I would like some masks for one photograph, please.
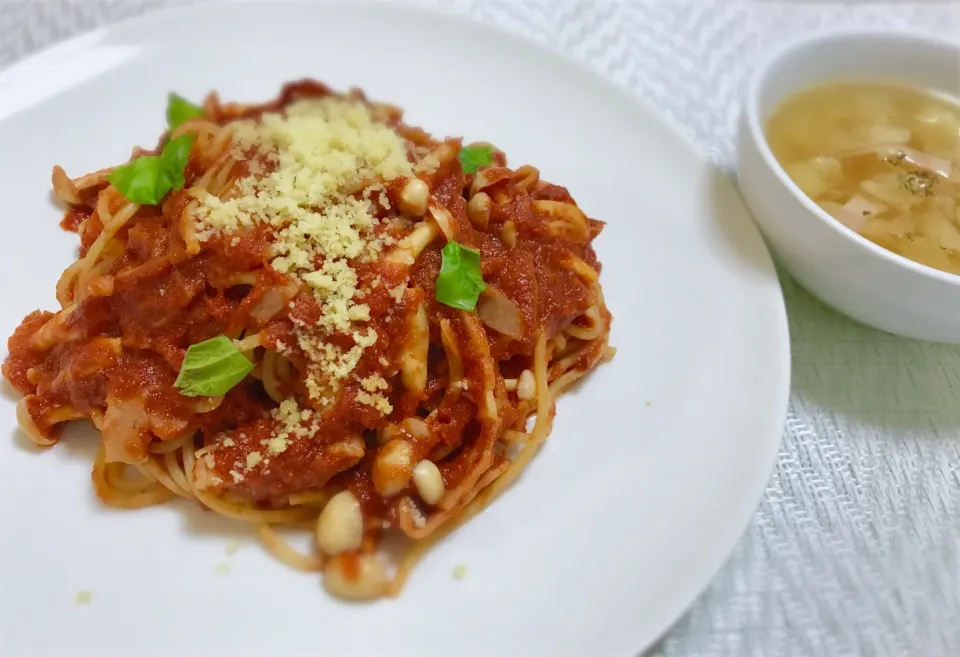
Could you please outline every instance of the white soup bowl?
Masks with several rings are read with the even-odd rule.
[[[738,177],[742,196],[779,260],[800,284],[830,306],[863,323],[888,332],[923,340],[960,343],[960,277],[913,262],[867,240],[823,211],[793,183],[773,155],[764,134],[765,122],[782,101],[796,92],[824,83],[839,81],[890,81],[960,97],[960,45],[932,37],[902,32],[857,30],[822,33],[783,46],[762,64],[752,78],[740,120],[738,142]]]

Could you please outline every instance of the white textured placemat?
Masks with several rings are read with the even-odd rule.
[[[789,414],[779,459],[760,508],[732,557],[687,615],[649,652],[649,657],[960,656],[960,348],[905,341],[858,326],[821,305],[788,279],[784,279],[792,336],[794,378]],[[787,37],[819,27],[856,24],[908,26],[960,39],[960,5],[950,1],[833,3],[754,0],[420,0],[471,15],[568,51],[654,105],[724,168],[732,165],[734,126],[745,78],[762,53]],[[192,0],[0,0],[0,68],[59,39],[148,9]]]

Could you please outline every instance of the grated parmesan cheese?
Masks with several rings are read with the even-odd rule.
[[[360,380],[360,384],[363,389],[357,393],[356,398],[359,402],[370,406],[385,414],[392,412],[392,406],[389,402],[379,391],[385,390],[389,387],[387,382],[380,374],[374,374]]]
[[[215,234],[243,231],[258,225],[270,226],[272,237],[271,268],[304,281],[322,306],[319,323],[308,326],[295,320],[295,338],[309,360],[305,384],[311,398],[323,407],[331,403],[342,381],[355,369],[366,349],[377,342],[376,331],[355,326],[371,320],[369,305],[356,302],[363,298],[352,262],[372,260],[383,251],[384,239],[376,233],[380,223],[374,213],[373,194],[382,207],[390,208],[382,182],[402,176],[414,177],[414,164],[409,161],[406,141],[386,124],[376,121],[365,104],[335,96],[297,101],[286,107],[284,113],[265,113],[259,121],[244,120],[231,123],[233,156],[247,160],[250,175],[236,182],[226,200],[210,194],[204,196],[195,213],[198,240],[205,241]],[[352,335],[356,346],[347,350],[330,344],[327,336],[336,333]],[[379,409],[390,408],[386,400],[376,394],[370,404]],[[270,448],[282,451],[282,439]]]
[[[307,409],[300,409],[294,399],[288,398],[283,401],[278,408],[272,411],[271,416],[278,424],[277,432],[269,439],[260,442],[267,447],[267,452],[271,455],[277,455],[287,450],[292,441],[309,436],[316,432],[318,427],[315,420],[316,416],[313,412]]]
[[[394,288],[388,288],[388,292],[397,304],[401,303],[404,294],[408,286],[405,283]]]
[[[373,394],[363,391],[357,393],[356,398],[359,402],[372,407],[386,415],[393,411],[392,406],[384,396],[379,394]]]

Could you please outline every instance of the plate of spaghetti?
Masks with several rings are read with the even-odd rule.
[[[0,449],[5,483],[0,639],[7,653],[183,654],[296,654],[317,649],[336,655],[631,655],[655,639],[707,583],[738,538],[759,498],[776,452],[790,377],[783,301],[768,255],[733,190],[695,151],[634,99],[552,52],[465,20],[404,7],[362,3],[212,5],[157,13],[57,47],[6,71],[0,111],[0,180],[8,218],[3,250],[6,391],[0,413],[10,430]],[[252,45],[268,22],[285,36],[266,47]]]

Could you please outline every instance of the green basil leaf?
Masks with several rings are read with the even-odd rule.
[[[482,279],[479,251],[464,246],[452,240],[446,244],[442,250],[442,260],[440,273],[436,281],[435,297],[438,301],[454,308],[471,311],[475,308],[479,295],[487,288]]]
[[[107,177],[108,181],[128,200],[135,203],[147,205],[156,205],[169,190],[163,173],[164,165],[160,157],[156,156],[141,156],[125,165],[115,168]]]
[[[168,94],[168,103],[166,112],[166,116],[169,128],[173,130],[186,121],[203,115],[203,109],[199,106],[193,104],[182,97],[174,93]]]
[[[108,181],[128,200],[135,203],[147,205],[157,205],[168,192],[182,188],[185,183],[184,172],[189,154],[195,140],[195,135],[188,134],[169,141],[159,156],[152,155],[139,157],[124,165],[115,168],[107,177]]]
[[[189,346],[174,386],[185,396],[219,396],[225,394],[244,379],[253,370],[253,365],[239,350],[230,339],[224,336],[220,336]]]
[[[464,173],[474,173],[481,167],[489,166],[493,159],[493,146],[485,145],[480,146],[470,146],[461,148],[458,157],[462,166]]]
[[[173,190],[181,189],[185,185],[184,173],[190,152],[195,140],[195,134],[186,134],[169,141],[163,149],[160,157],[164,164],[164,174]]]

